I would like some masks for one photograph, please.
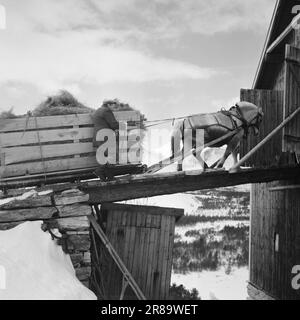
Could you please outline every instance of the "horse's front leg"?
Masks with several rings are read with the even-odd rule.
[[[232,152],[233,162],[234,160],[234,165],[236,165],[238,161],[238,154],[239,144],[236,149]]]
[[[236,135],[235,134],[229,143],[223,156],[218,162],[216,165],[216,168],[221,168],[223,167],[225,162],[231,153],[232,154],[235,162],[236,163],[237,161],[237,152],[240,142],[244,135],[244,131],[242,128]]]

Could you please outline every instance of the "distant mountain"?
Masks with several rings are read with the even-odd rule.
[[[220,217],[245,215],[249,215],[250,207],[249,209],[250,195],[249,190],[246,186],[244,189],[238,190],[234,188],[227,188],[212,190],[206,190],[184,193],[154,197],[150,198],[127,201],[126,203],[141,205],[158,206],[184,209],[186,215],[191,215],[216,216]]]

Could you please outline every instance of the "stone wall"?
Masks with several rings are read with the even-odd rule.
[[[88,287],[91,273],[90,238],[90,226],[87,216],[91,214],[92,210],[88,202],[89,197],[77,189],[73,189],[61,191],[45,190],[41,192],[34,190],[27,191],[23,189],[23,195],[18,194],[17,189],[14,193],[18,196],[5,198],[0,199],[0,230],[7,230],[27,221],[43,221],[42,229],[47,233],[49,228],[53,235],[53,240],[58,242],[62,246],[64,251],[69,254],[79,280]]]

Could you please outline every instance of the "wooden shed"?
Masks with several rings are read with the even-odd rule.
[[[175,222],[184,214],[184,210],[149,206],[117,204],[103,204],[98,218],[101,226],[105,232],[108,239],[120,257],[142,291],[147,299],[167,299],[169,294],[172,265],[172,253],[174,240]],[[111,299],[115,299],[119,300],[121,295],[123,282],[123,276],[113,260],[107,252],[107,248],[99,241],[96,246],[92,247],[92,264],[96,267],[95,259],[96,250],[99,257],[100,265],[92,270],[92,278],[97,280],[97,287],[102,289],[101,292],[95,288],[98,293],[99,298]],[[129,286],[125,292],[124,299],[135,299],[137,298]]]
[[[256,184],[252,186],[251,195],[250,275],[249,292],[250,297],[254,299],[300,299],[300,291],[293,288],[292,281],[295,276],[293,269],[296,265],[300,265],[300,177],[295,174],[294,179],[282,182],[276,181],[270,183]],[[300,107],[300,31],[293,20],[299,11],[295,10],[299,2],[278,0],[274,12],[264,48],[253,85],[253,90],[241,90],[241,100],[250,101],[263,108],[265,116],[258,137],[250,137],[242,145],[242,155],[246,154],[251,149],[295,110]],[[299,165],[300,143],[300,118],[299,113],[287,126],[248,161],[247,165],[258,168],[287,167],[295,168]]]

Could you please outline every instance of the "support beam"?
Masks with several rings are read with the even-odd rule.
[[[283,41],[289,34],[293,29],[294,31],[293,25],[294,27],[294,21],[292,21],[288,26],[273,42],[268,48],[266,52],[266,54],[269,54],[275,50]]]
[[[141,198],[192,191],[239,185],[253,183],[257,183],[268,182],[278,180],[288,180],[300,175],[300,167],[293,167],[291,168],[261,169],[246,169],[236,173],[232,173],[222,170],[216,170],[204,172],[200,171],[180,172],[164,174],[146,175],[142,175],[127,179],[112,181],[107,183],[93,182],[82,183],[78,188],[90,194],[90,202],[93,203],[113,202]]]

